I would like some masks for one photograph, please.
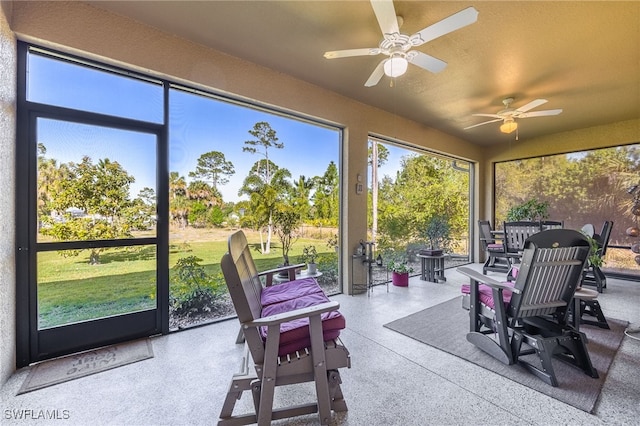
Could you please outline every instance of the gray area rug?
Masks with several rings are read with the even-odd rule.
[[[135,341],[118,344],[67,356],[43,362],[31,367],[29,374],[17,394],[21,394],[83,377],[153,357],[152,343],[149,339]]]
[[[469,330],[469,314],[462,307],[461,297],[459,297],[386,324],[383,326],[421,342],[459,357],[584,411],[592,413],[613,359],[622,341],[628,322],[607,318],[611,329],[607,330],[592,326],[584,326],[580,328],[589,338],[588,348],[592,363],[599,373],[599,379],[592,378],[581,371],[558,360],[554,360],[554,369],[559,383],[559,387],[551,387],[519,365],[506,365],[487,354],[466,340],[466,335]]]

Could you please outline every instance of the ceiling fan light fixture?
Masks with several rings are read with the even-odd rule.
[[[509,119],[505,119],[504,123],[500,126],[500,131],[507,134],[511,133],[516,130],[518,126],[516,122],[511,118],[507,118]]]
[[[393,56],[385,61],[384,66],[384,73],[388,76],[393,78],[398,77],[402,75],[407,71],[408,65],[408,61],[404,57],[400,56]]]

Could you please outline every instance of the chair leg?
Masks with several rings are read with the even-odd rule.
[[[256,379],[255,375],[235,375],[232,381],[219,416],[218,426],[235,425],[247,425],[256,423],[257,419],[256,413],[259,411],[259,405],[261,385],[259,380]],[[237,416],[233,416],[233,412],[237,399],[238,401],[245,390],[252,390],[255,413],[251,413]]]
[[[342,381],[338,370],[333,370],[328,372],[328,376],[329,386],[331,401],[331,407],[333,411],[338,412],[343,412],[348,411],[348,409],[342,393],[341,386]]]
[[[539,358],[541,367],[538,367],[518,357],[522,353],[516,353],[515,355],[519,363],[529,371],[550,385],[556,387],[558,384],[552,364],[552,358],[555,357],[582,370],[586,374],[594,378],[598,378],[598,373],[592,364],[586,346],[586,337],[583,332],[569,331],[559,336],[545,337],[538,335],[523,334],[523,342],[534,349]]]
[[[240,399],[242,393],[246,390],[252,389],[253,381],[257,378],[248,376],[241,377],[234,377],[232,381],[223,404],[219,417],[222,419],[230,418],[232,416],[235,402]]]
[[[606,329],[610,329],[610,328],[599,303],[597,300],[580,300],[580,324],[587,324],[597,326]],[[595,318],[595,320],[589,319],[585,319],[583,315],[587,315]]]
[[[311,349],[314,368],[314,375],[317,398],[319,420],[322,425],[329,424],[331,419],[331,402],[328,377],[326,366],[325,349],[323,338],[321,320],[320,315],[314,315],[309,318],[309,322],[311,342]]]
[[[258,416],[258,426],[270,425],[272,419],[275,388],[277,372],[277,356],[279,341],[280,324],[268,326],[267,334],[268,336],[265,347],[265,358],[262,366],[261,379],[261,386],[259,399]]]
[[[491,266],[491,260],[492,260],[491,256],[489,256],[483,265],[483,274],[487,275],[487,268]]]
[[[606,288],[606,278],[604,274],[599,267],[594,267],[593,273],[596,284],[597,292],[602,293],[604,288]]]
[[[503,298],[503,289],[493,289],[493,297],[496,301],[494,326],[498,337],[498,343],[493,339],[481,331],[480,311],[481,309],[478,299],[477,283],[472,282],[471,289],[471,295],[472,305],[470,310],[471,322],[471,328],[466,337],[468,341],[505,364],[510,365],[514,363],[514,359],[510,342],[505,309],[502,302]]]
[[[592,266],[584,272],[583,277],[582,284],[584,285],[595,286],[597,291],[602,294],[606,286],[606,277],[600,268]]]
[[[597,371],[593,366],[586,346],[587,338],[582,332],[569,331],[564,335],[554,339],[554,345],[562,350],[562,352],[556,353],[556,357],[584,371],[585,373],[593,378],[598,378],[599,376]]]
[[[489,252],[487,255],[487,259],[483,265],[483,274],[486,275],[487,271],[502,272],[506,272],[511,268],[511,264],[508,258],[497,257],[497,256]]]
[[[529,346],[533,348],[540,361],[540,368],[526,361],[519,358],[519,356],[530,352],[520,352],[520,346],[518,346],[518,352],[514,356],[517,360],[519,364],[548,384],[555,387],[558,386],[552,363],[552,359],[554,344],[553,339],[545,338],[540,338],[514,331],[514,339],[516,335],[519,335],[518,339]]]

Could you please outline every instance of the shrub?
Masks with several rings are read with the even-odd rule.
[[[328,285],[338,282],[339,275],[338,272],[338,259],[337,255],[334,251],[333,253],[322,253],[317,256],[316,262],[318,266],[318,270],[322,271],[323,275],[317,279],[321,283],[325,283]]]
[[[224,292],[220,278],[215,278],[205,272],[204,267],[200,265],[201,259],[195,256],[190,256],[178,259],[173,269],[173,273],[171,277],[171,285],[170,306],[174,314],[178,316],[194,316],[204,314],[212,311],[217,303],[224,303],[222,299]]]
[[[511,207],[507,213],[507,221],[540,221],[549,217],[548,211],[549,207],[549,202],[542,202],[535,199],[531,199],[522,204]]]

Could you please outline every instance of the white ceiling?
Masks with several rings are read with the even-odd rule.
[[[435,74],[413,66],[391,86],[386,75],[376,87],[366,88],[364,83],[383,56],[354,57],[328,60],[322,56],[325,51],[378,46],[382,36],[370,1],[87,1],[92,5],[123,15],[170,33],[296,77],[360,101],[400,115],[477,144],[488,145],[512,139],[514,135],[500,134],[497,122],[467,130],[463,128],[489,119],[473,117],[472,113],[495,113],[502,109],[502,98],[515,97],[514,108],[538,98],[548,99],[548,103],[534,110],[563,108],[563,113],[556,116],[530,118],[519,120],[519,140],[566,131],[640,118],[640,2],[543,1],[394,1],[396,13],[405,19],[400,32],[409,35],[472,5],[479,13],[477,22],[415,48],[449,63],[445,71]]]

